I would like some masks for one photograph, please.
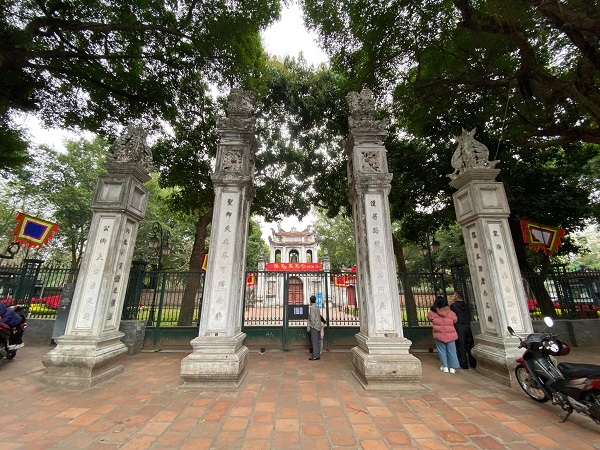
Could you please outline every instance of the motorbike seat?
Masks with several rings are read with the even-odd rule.
[[[600,365],[588,364],[569,363],[561,362],[557,366],[560,371],[565,375],[572,377],[589,377],[591,378],[600,377]]]
[[[10,332],[11,330],[10,326],[5,323],[1,322],[0,323],[0,329],[1,329],[6,332]]]

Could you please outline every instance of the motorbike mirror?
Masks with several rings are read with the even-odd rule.
[[[547,327],[552,327],[553,325],[553,319],[550,317],[546,317],[545,316],[544,321]]]
[[[515,336],[515,333],[511,326],[508,326],[507,329],[509,333],[513,336]]]

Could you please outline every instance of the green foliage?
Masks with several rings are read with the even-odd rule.
[[[344,267],[348,268],[356,264],[355,243],[354,230],[352,220],[343,208],[339,214],[332,218],[328,217],[323,210],[316,209],[316,217],[314,228],[317,236],[320,240],[319,243],[320,247],[319,260],[322,261],[324,250],[327,250],[330,258],[332,269],[340,269]]]
[[[113,133],[116,125],[139,119],[156,124],[161,120],[171,120],[178,115],[176,98],[185,88],[186,80],[201,80],[223,86],[232,86],[259,75],[264,68],[264,53],[258,33],[279,16],[280,2],[276,0],[208,1],[183,0],[176,3],[156,1],[115,2],[110,0],[82,0],[76,3],[59,1],[41,2],[34,0],[6,0],[0,4],[0,127],[4,135],[18,133],[17,129],[9,124],[8,118],[13,110],[40,114],[47,124],[65,127],[79,127],[102,133]]]
[[[261,100],[257,123],[257,133],[263,146],[257,154],[256,162],[257,176],[256,183],[257,191],[254,212],[264,217],[266,221],[276,221],[282,217],[292,215],[302,217],[308,213],[311,205],[331,207],[337,200],[340,205],[347,204],[345,182],[345,159],[342,138],[347,131],[347,111],[345,96],[349,88],[346,79],[324,66],[316,68],[307,65],[306,61],[287,58],[283,61],[273,60],[269,62],[265,76],[265,92],[261,91]]]
[[[468,130],[478,127],[477,139],[490,148],[490,158],[502,160],[502,174],[509,194],[515,245],[519,247],[520,233],[515,224],[520,217],[551,224],[558,222],[569,231],[577,230],[587,219],[599,217],[596,187],[598,182],[597,158],[600,139],[600,94],[597,83],[600,68],[595,44],[599,33],[589,25],[600,16],[598,4],[577,0],[562,2],[534,2],[495,1],[487,2],[438,1],[412,2],[401,0],[389,2],[334,0],[304,0],[305,20],[316,32],[332,59],[332,70],[353,81],[351,85],[371,87],[380,104],[390,111],[390,132],[387,142],[389,170],[394,174],[390,199],[392,220],[399,224],[395,237],[396,254],[402,256],[402,245],[410,252],[410,243],[417,241],[419,232],[432,226],[437,229],[455,221],[447,175],[453,150],[448,137],[459,134],[462,126]],[[547,266],[549,262],[521,246],[517,250],[521,266]]]
[[[268,260],[269,248],[262,238],[261,230],[259,224],[253,220],[250,219],[248,236],[247,241],[246,270],[257,270],[258,260],[262,251],[263,256]]]
[[[371,0],[304,0],[307,22],[317,33],[332,58],[334,68],[370,87],[381,97],[393,92],[397,119],[408,132],[418,136],[435,136],[439,141],[463,128],[488,127],[496,142],[502,140],[521,148],[540,148],[577,142],[600,143],[600,93],[597,82],[600,68],[596,43],[600,33],[593,25],[600,15],[598,3],[579,0],[559,2],[524,2],[497,0],[483,2],[441,1],[412,2],[399,0],[384,3]]]
[[[41,217],[59,223],[59,228],[49,245],[43,248],[39,254],[51,262],[69,263],[74,268],[79,266],[89,232],[92,217],[91,200],[99,176],[107,172],[103,166],[108,145],[103,139],[98,138],[93,141],[82,140],[66,142],[66,153],[61,153],[43,146],[32,156],[32,163],[25,168],[19,179],[12,183],[10,188],[16,198],[20,199],[23,212]]]

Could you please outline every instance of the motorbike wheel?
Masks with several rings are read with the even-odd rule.
[[[13,359],[16,355],[17,354],[17,350],[11,350],[7,352],[7,357],[5,357],[9,360]]]
[[[536,381],[527,371],[523,366],[517,366],[515,370],[515,375],[518,382],[520,386],[528,396],[529,396],[534,400],[541,403],[547,402],[550,399]]]

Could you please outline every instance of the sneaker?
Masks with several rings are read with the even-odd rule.
[[[453,374],[457,372],[456,371],[454,368],[450,368],[449,371],[449,373]]]
[[[449,371],[448,367],[444,367],[444,366],[441,368],[442,372],[446,373],[450,372]],[[454,369],[449,369],[452,370]]]

